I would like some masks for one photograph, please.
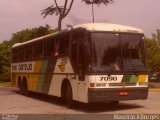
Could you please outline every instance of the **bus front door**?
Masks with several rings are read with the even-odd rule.
[[[87,94],[87,84],[85,78],[85,63],[86,65],[85,57],[85,53],[84,44],[80,43],[82,44],[78,44],[77,47],[77,61],[78,75],[78,83],[77,81],[78,85],[77,84],[78,88],[78,100],[82,102],[87,102],[87,97],[88,99]]]

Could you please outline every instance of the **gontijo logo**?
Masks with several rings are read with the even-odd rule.
[[[65,67],[67,63],[67,59],[62,59],[59,65],[58,65],[60,69],[61,72],[64,72],[65,71]]]

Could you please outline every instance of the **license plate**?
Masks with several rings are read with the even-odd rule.
[[[128,92],[124,91],[122,91],[118,93],[120,94],[118,95],[123,96],[128,96]]]

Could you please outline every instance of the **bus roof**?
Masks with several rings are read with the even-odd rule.
[[[89,23],[87,24],[80,24],[73,26],[73,29],[78,28],[85,28],[86,30],[95,31],[110,31],[119,32],[123,32],[138,33],[143,33],[143,29],[142,31],[141,29],[129,26],[117,24],[105,23]]]
[[[50,37],[55,35],[56,34],[58,33],[56,32],[54,33],[53,33],[39,37],[25,42],[21,43],[15,43],[12,47],[12,48],[20,46],[31,43],[37,41],[41,40],[42,39],[46,39]]]
[[[72,29],[72,30],[76,29],[81,28],[91,31],[108,31],[117,32],[121,32],[136,33],[143,33],[143,30],[137,28],[124,25],[115,24],[107,23],[89,23],[85,24],[78,24],[73,26]],[[37,41],[44,39],[46,39],[55,35],[59,33],[62,33],[60,32],[56,32],[51,34],[50,34],[40,37],[34,39],[21,43],[17,43],[12,46],[12,48],[13,48],[24,45]],[[69,28],[68,30],[70,30]]]

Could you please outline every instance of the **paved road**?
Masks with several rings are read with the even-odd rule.
[[[160,88],[160,83],[152,82],[150,82],[149,85],[151,88]]]
[[[149,94],[149,98],[146,100],[136,100],[130,101],[120,102],[118,106],[112,106],[109,104],[95,104],[90,105],[82,104],[78,103],[74,109],[69,109],[65,107],[65,105],[60,99],[53,97],[32,93],[30,97],[26,97],[19,94],[18,95],[18,91],[16,88],[8,87],[0,87],[0,112],[1,114],[5,113],[18,114],[84,114],[88,113],[113,114],[134,114],[132,113],[139,114],[160,114],[160,91],[150,91]]]

